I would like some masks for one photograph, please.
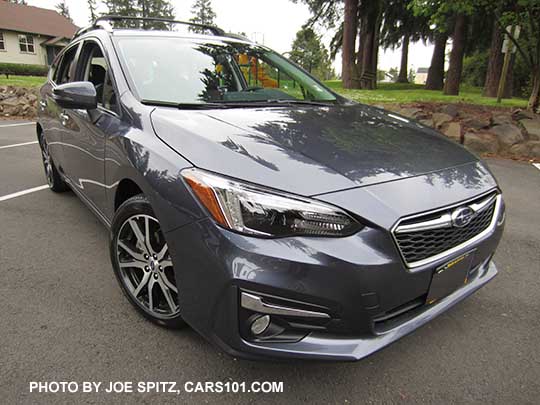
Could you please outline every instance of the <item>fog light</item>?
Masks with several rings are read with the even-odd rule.
[[[250,329],[253,335],[257,336],[265,332],[268,327],[270,323],[270,317],[269,315],[266,315],[259,317],[253,321],[250,327]]]

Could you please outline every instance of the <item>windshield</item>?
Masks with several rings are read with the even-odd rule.
[[[178,104],[241,103],[277,101],[294,102],[304,101],[325,102],[336,102],[335,96],[306,73],[301,70],[276,53],[260,46],[234,42],[209,41],[169,37],[123,37],[116,40],[121,59],[138,94],[143,100]]]

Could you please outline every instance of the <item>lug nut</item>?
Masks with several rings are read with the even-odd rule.
[[[145,253],[143,257],[145,257],[143,258],[147,260],[148,258],[149,260],[149,256],[146,254]]]
[[[154,274],[154,279],[157,279],[158,277],[158,275],[156,274]]]
[[[155,253],[153,256],[154,259],[157,259],[157,255]]]
[[[144,267],[145,271],[149,271],[149,266],[146,266]]]
[[[256,336],[260,335],[265,332],[268,327],[270,323],[270,316],[268,315],[264,315],[259,317],[253,321],[250,327],[252,333]]]
[[[163,270],[162,266],[160,264],[158,268],[160,269],[158,270]]]

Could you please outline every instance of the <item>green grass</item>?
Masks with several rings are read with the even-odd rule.
[[[337,80],[327,81],[324,83],[338,93],[346,97],[362,103],[371,104],[404,103],[420,102],[465,103],[491,106],[514,107],[527,107],[527,100],[518,98],[508,99],[504,99],[499,105],[494,98],[483,97],[481,88],[462,85],[459,96],[445,96],[442,91],[424,90],[423,85],[413,84],[391,83],[379,83],[377,90],[367,90],[343,89],[341,81]]]
[[[38,76],[23,76],[9,75],[9,79],[4,75],[0,75],[0,86],[4,86],[9,85],[20,87],[39,87],[46,81],[46,77]]]

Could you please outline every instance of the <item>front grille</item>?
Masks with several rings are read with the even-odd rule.
[[[418,217],[401,221],[394,232],[394,236],[403,258],[409,266],[433,257],[445,252],[468,241],[488,228],[492,221],[496,205],[495,193],[459,206]],[[462,207],[483,205],[468,224],[462,227],[455,227],[449,219],[454,211]],[[430,225],[432,229],[424,229]],[[416,230],[410,229],[417,226]]]

